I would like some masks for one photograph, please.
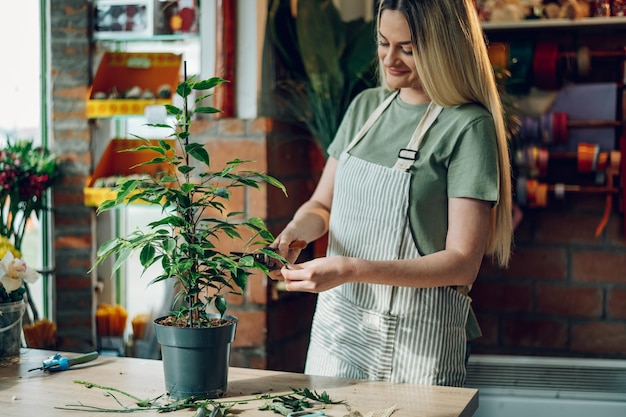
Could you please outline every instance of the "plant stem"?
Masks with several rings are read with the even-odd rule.
[[[85,381],[75,380],[74,383],[81,384],[87,387],[88,388],[98,388],[103,390],[117,392],[134,400],[138,402],[140,402],[145,401],[133,395],[119,389],[113,387],[109,387],[100,385]]]

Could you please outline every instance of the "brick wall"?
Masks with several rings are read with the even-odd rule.
[[[82,191],[93,164],[90,146],[91,135],[88,121],[85,117],[85,99],[90,81],[90,47],[88,39],[88,2],[77,0],[48,1],[50,9],[50,27],[49,38],[50,46],[51,98],[49,102],[51,118],[51,133],[54,150],[66,160],[62,165],[62,182],[53,189],[54,211],[54,227],[55,275],[53,293],[53,317],[57,326],[57,349],[71,351],[89,351],[95,349],[95,320],[94,277],[88,274],[93,259],[94,215],[93,209],[84,206]]]
[[[576,195],[541,209],[526,209],[515,239],[516,246],[510,267],[505,270],[496,269],[486,260],[472,292],[473,304],[484,334],[473,343],[473,352],[486,353],[597,357],[626,358],[626,240],[623,234],[623,216],[615,207],[607,227],[601,237],[595,238],[594,232],[603,214],[605,199],[599,196]]]

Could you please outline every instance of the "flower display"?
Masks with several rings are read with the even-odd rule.
[[[39,273],[35,270],[27,266],[26,262],[20,258],[20,254],[6,237],[0,235],[0,303],[8,303],[22,300],[25,290],[23,282],[32,283],[36,282],[39,277]]]
[[[18,140],[13,143],[9,142],[0,152],[0,209],[0,235],[8,238],[19,251],[25,230],[32,214],[39,215],[45,207],[44,191],[50,187],[58,176],[59,171],[56,157],[48,149],[34,145],[30,140]]]

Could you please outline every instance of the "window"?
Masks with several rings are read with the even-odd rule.
[[[0,54],[3,58],[3,65],[0,65],[0,106],[0,148],[7,144],[7,140],[28,139],[39,145],[47,145],[47,136],[42,121],[46,118],[45,110],[42,111],[43,83],[40,74],[46,74],[42,65],[41,29],[41,0],[23,0],[19,5],[19,15],[29,18],[15,19],[16,13],[0,13],[0,38],[4,40],[0,44]],[[23,258],[32,266],[40,271],[49,269],[47,252],[49,248],[43,240],[47,240],[48,216],[44,214],[42,222],[32,217],[22,245]],[[38,282],[29,286],[31,296],[40,318],[49,315],[47,290],[49,277],[45,274]]]

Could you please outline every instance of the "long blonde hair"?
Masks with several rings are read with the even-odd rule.
[[[472,0],[380,0],[378,12],[378,21],[384,10],[397,10],[405,16],[411,33],[416,67],[424,91],[434,102],[443,106],[455,106],[467,103],[479,103],[489,110],[493,117],[497,138],[499,158],[499,202],[492,210],[492,219],[487,251],[501,267],[506,267],[510,258],[513,228],[512,223],[512,197],[510,160],[503,111],[493,69],[489,59],[484,35]],[[382,84],[385,85],[384,71],[380,71]]]

